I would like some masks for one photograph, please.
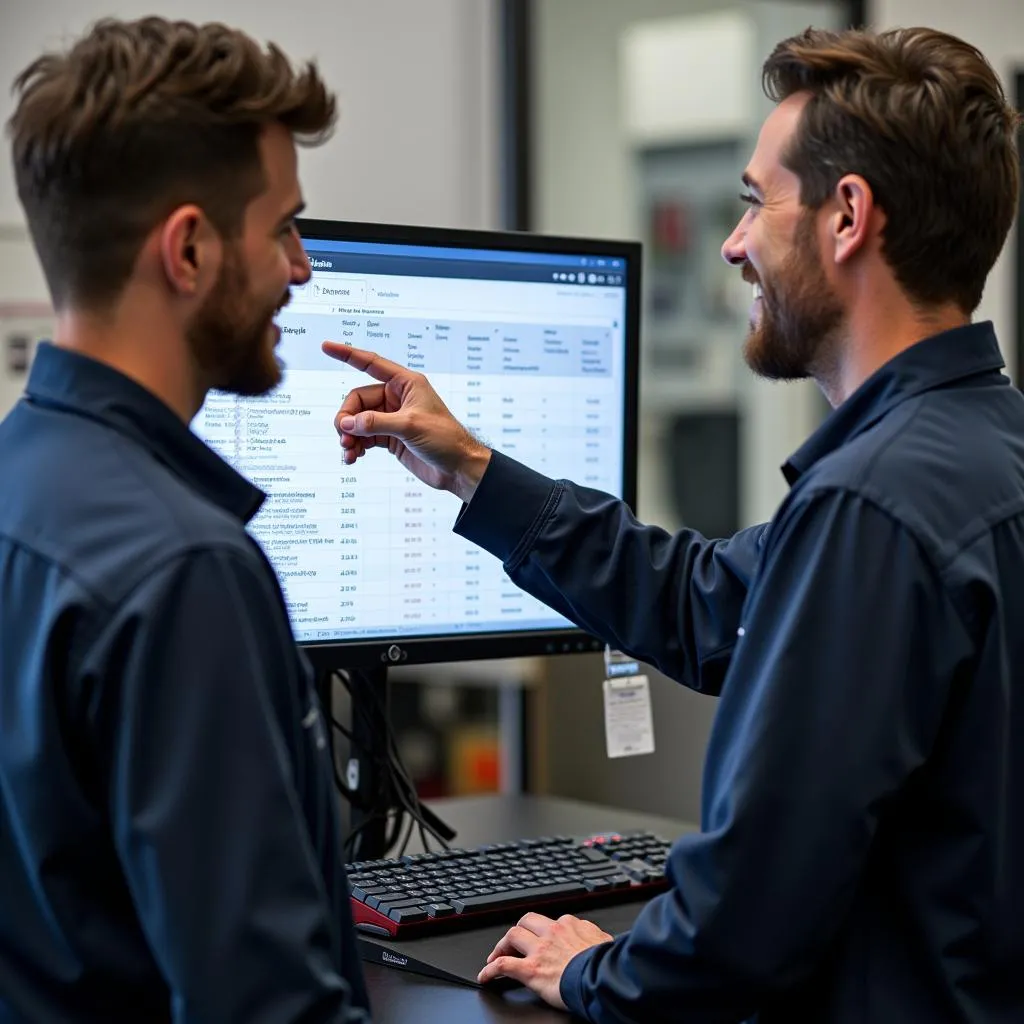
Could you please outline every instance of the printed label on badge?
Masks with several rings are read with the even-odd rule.
[[[608,758],[614,758],[652,753],[655,748],[649,682],[645,674],[606,679],[603,684],[607,753]]]

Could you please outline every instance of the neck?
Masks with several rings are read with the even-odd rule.
[[[101,314],[68,309],[58,315],[54,340],[56,345],[85,355],[109,366],[141,385],[163,402],[187,424],[193,419],[204,401],[207,389],[200,382],[184,336],[171,317],[158,313],[152,304],[140,303],[142,315],[132,315],[132,301],[124,300],[112,313]]]
[[[852,303],[843,332],[833,350],[828,364],[817,369],[814,376],[832,407],[840,405],[874,373],[900,353],[928,337],[969,323],[971,318],[953,302],[923,310],[911,305],[901,293],[890,295],[887,302],[876,293],[872,300]]]

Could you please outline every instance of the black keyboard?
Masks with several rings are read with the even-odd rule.
[[[586,913],[588,908],[619,902],[644,900],[667,887],[664,868],[670,842],[648,832],[605,832],[582,837],[558,836],[491,844],[472,849],[455,849],[380,860],[355,862],[347,865],[353,915],[357,929],[367,934],[391,938],[411,938],[486,924],[506,918],[512,921],[531,909],[544,913]]]

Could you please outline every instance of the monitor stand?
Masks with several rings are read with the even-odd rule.
[[[346,781],[354,796],[351,806],[350,835],[358,834],[357,860],[379,859],[387,856],[387,835],[388,813],[398,802],[392,787],[389,769],[391,732],[390,727],[390,694],[387,665],[371,669],[349,671],[352,706],[352,737],[350,754],[346,767]]]

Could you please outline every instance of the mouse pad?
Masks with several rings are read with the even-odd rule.
[[[365,961],[461,984],[477,985],[477,976],[490,952],[514,922],[506,922],[452,933],[401,941],[388,940],[359,934],[360,954]],[[581,915],[614,936],[628,930],[646,903],[632,902],[589,910]]]

